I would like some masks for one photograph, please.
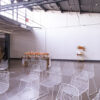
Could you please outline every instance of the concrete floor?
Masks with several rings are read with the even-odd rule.
[[[23,82],[21,88],[19,88],[20,82],[20,80],[19,80],[22,75],[25,75],[25,71],[24,68],[21,63],[21,60],[12,60],[11,59],[9,68],[10,74],[10,86],[7,92],[1,95],[0,96],[0,100],[34,100],[36,99],[28,99],[27,97],[31,94],[31,90],[26,90],[26,94],[25,95],[22,93],[20,92],[24,89],[24,85]],[[89,65],[94,64],[95,68],[95,79],[97,88],[99,91],[100,85],[100,77],[99,79],[100,73],[100,63],[98,62],[93,63],[93,62],[91,63],[85,63]],[[76,62],[59,61],[52,61],[52,66],[56,66],[55,65],[63,67],[64,66],[66,66],[67,69],[69,69],[73,62],[73,65],[76,65]],[[51,98],[51,94],[47,95],[42,98],[39,99],[41,100],[52,100]],[[83,100],[88,100],[87,96],[85,95],[87,94],[83,94]],[[54,93],[54,97],[55,99],[58,89],[59,88],[57,88]],[[89,97],[92,98],[95,96],[93,95],[91,96]],[[23,98],[21,99],[22,96],[24,96],[24,99]],[[91,86],[90,88],[92,88]]]

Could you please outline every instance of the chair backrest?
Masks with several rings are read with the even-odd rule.
[[[76,72],[78,72],[84,70],[88,72],[89,79],[93,78],[95,76],[94,69],[94,64],[90,63],[78,62],[76,63],[75,64],[75,68]]]
[[[41,71],[47,70],[46,69],[46,60],[45,60],[38,58],[37,59],[33,58],[32,59],[31,64],[32,62],[32,67],[34,67],[38,66],[39,67],[40,66]]]
[[[61,83],[62,81],[62,75],[59,73],[55,73],[53,72],[51,73],[52,72],[48,73],[48,75],[47,79],[57,84]]]
[[[90,63],[92,64],[89,63],[86,63],[84,66],[84,70],[88,71],[89,77],[90,79],[94,77],[95,75],[94,68],[94,64]]]
[[[60,86],[59,90],[56,97],[56,100],[79,100],[79,91],[75,86],[68,84],[62,83]]]
[[[73,76],[71,80],[71,85],[73,85],[79,89],[80,93],[82,93],[88,90],[89,88],[89,81],[88,72],[87,71],[83,71],[79,73],[75,73],[77,74]]]
[[[36,80],[39,81],[40,79],[40,72],[36,71],[32,71],[32,69],[27,75],[26,73],[20,78],[20,82],[21,81],[28,83],[29,83]]]
[[[30,60],[32,65],[35,64],[39,64],[40,63],[40,59],[38,58],[33,58],[35,57],[31,58],[31,60]]]
[[[61,69],[60,62],[56,61],[58,62],[52,62],[51,66],[47,72],[48,74],[49,72],[48,76],[49,74],[48,78],[52,81],[57,83],[61,83],[62,79],[61,73]]]
[[[56,74],[60,73],[61,75],[61,69],[60,62],[52,62],[52,64],[50,68],[49,67],[49,72],[52,73],[58,73]]]
[[[65,76],[72,76],[75,72],[75,68],[73,63],[72,62],[70,63],[66,62],[68,63],[64,62],[63,63],[61,67],[62,67],[62,75]]]
[[[75,62],[74,65],[75,69],[75,73],[82,72],[80,71],[84,70],[84,62],[80,61],[81,62]]]
[[[8,68],[8,60],[4,61],[1,61],[0,66],[0,70],[4,70]]]
[[[7,71],[0,71],[0,94],[2,94],[6,92],[8,90],[9,86],[9,72]]]

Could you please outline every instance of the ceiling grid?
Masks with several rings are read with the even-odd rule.
[[[100,13],[100,0],[74,0],[74,3],[73,0],[17,0],[17,2],[15,3],[8,4],[4,5],[1,5],[0,10],[1,11],[10,10],[17,9],[17,7],[20,8],[25,8],[25,7],[31,10],[31,11],[36,10],[42,10],[47,11],[51,10],[60,11],[63,13],[64,12],[70,12],[68,11],[73,12],[88,13],[86,12],[95,13]]]

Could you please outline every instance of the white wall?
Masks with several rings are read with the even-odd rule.
[[[93,60],[100,60],[100,39],[100,14],[81,14],[81,15],[78,13],[69,13],[51,12],[41,12],[37,11],[39,12],[33,12],[34,15],[33,18],[37,23],[39,23],[44,26],[42,29],[34,29],[34,31],[33,33],[25,32],[16,32],[12,35],[11,36],[11,57],[13,58],[22,56],[25,51],[30,51],[32,50],[37,51],[44,52],[46,51],[50,53],[52,58],[57,59],[77,59],[76,54],[76,49],[78,45],[84,45],[86,48],[86,59]]]
[[[44,31],[40,30],[35,30],[35,32],[30,32],[28,31],[24,32],[22,31],[13,33],[11,36],[11,42],[10,40],[11,46],[10,54],[11,58],[19,58],[23,56],[24,54],[24,52],[28,51],[32,51],[32,50],[36,52],[37,51],[41,51],[42,53],[45,49],[45,43],[44,45],[45,41],[44,37],[45,39]]]

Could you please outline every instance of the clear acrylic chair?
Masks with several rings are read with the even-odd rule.
[[[85,69],[88,73],[89,77],[89,81],[90,85],[89,94],[92,95],[97,92],[97,87],[95,79],[95,73],[94,68],[94,64],[86,63],[84,66],[84,71]]]
[[[20,78],[19,91],[20,91],[16,96],[20,98],[22,100],[29,100],[33,99],[33,100],[38,98],[39,96],[39,92],[40,84],[39,86],[40,80],[40,73],[35,72],[31,71],[28,75],[26,74],[27,75],[22,75],[24,76]]]
[[[0,71],[0,94],[2,94],[6,92],[9,88],[9,72],[7,71]]]
[[[62,82],[62,78],[61,74],[56,73],[52,72],[45,72],[46,75],[44,76],[46,76],[44,80],[40,83],[42,87],[45,87],[48,91],[50,95],[50,89],[51,91],[51,100],[54,100],[54,91],[57,86]]]
[[[50,68],[49,66],[49,70],[46,71],[49,73],[56,73],[60,75],[62,75],[62,70],[61,72],[62,68],[61,70],[61,65],[58,61],[56,62],[52,62]]]
[[[75,73],[78,73],[82,71],[83,69],[84,71],[84,61],[79,61],[74,63]]]
[[[19,80],[19,87],[16,94],[9,99],[10,100],[36,100],[40,98],[43,98],[41,97],[47,95],[47,92],[46,92],[42,90],[41,91],[40,82],[40,73],[39,73],[35,71],[31,70],[29,74],[24,73],[24,74],[19,77],[17,77],[17,80]]]
[[[74,86],[79,90],[79,94],[81,98],[80,99],[82,100],[82,94],[85,93],[86,93],[89,100],[90,100],[89,93],[89,81],[88,72],[84,70],[81,71],[75,74],[74,75],[71,80],[70,84]]]
[[[27,58],[28,57],[23,57],[22,60],[22,64],[24,67],[24,73],[30,74],[29,73],[31,64],[31,59]]]
[[[23,57],[22,60],[22,65],[24,66],[28,66],[28,59],[25,57]]]
[[[38,58],[34,57],[29,58],[31,59],[24,58],[22,59],[22,63],[23,65],[27,65],[28,66],[24,67],[24,72],[28,74],[29,74],[31,70],[31,72],[34,71],[40,73],[41,77],[41,81],[43,78],[43,73],[46,69],[46,64],[44,60],[41,60],[41,58],[37,57]],[[27,62],[26,64],[24,63]]]
[[[40,76],[40,78],[41,82],[44,78],[44,73],[46,70],[46,61],[44,60],[38,59],[34,59],[30,62],[32,62],[31,70],[35,71],[36,72],[40,73],[41,78]]]
[[[100,88],[99,91],[97,94],[92,100],[100,100]]]
[[[60,86],[59,90],[56,97],[56,100],[79,100],[79,90],[74,86],[70,84],[62,83]]]
[[[0,64],[0,70],[6,70],[8,67],[8,60],[4,61],[2,60]]]
[[[72,77],[75,73],[75,68],[73,63],[71,62],[66,62],[68,63],[64,62],[63,62],[61,66],[62,66],[61,69],[63,78],[63,82],[68,84],[70,81]]]

